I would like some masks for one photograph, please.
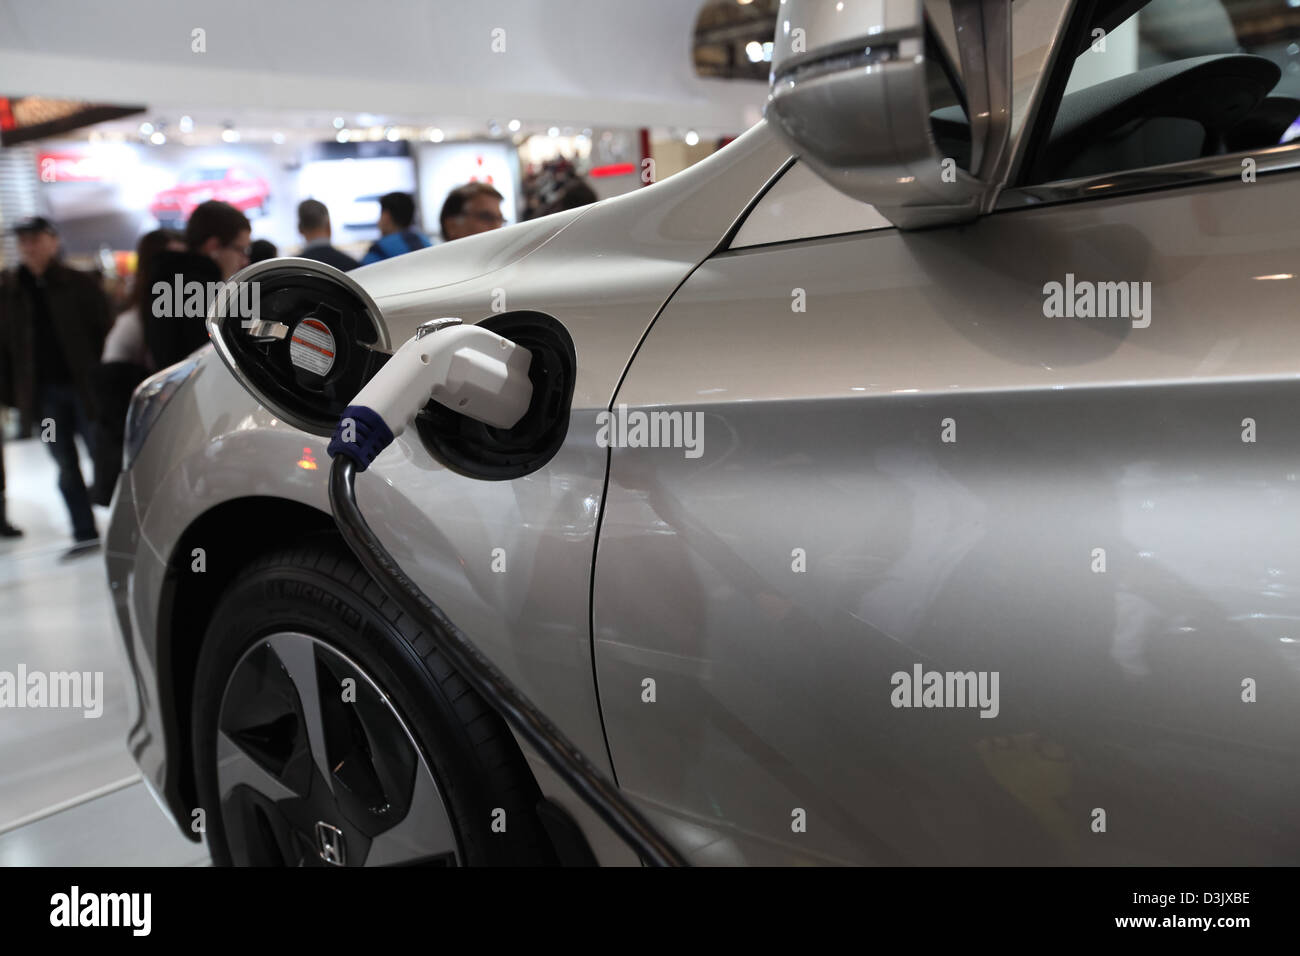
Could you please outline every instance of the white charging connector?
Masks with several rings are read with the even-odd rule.
[[[409,338],[359,393],[351,404],[368,407],[377,412],[396,437],[411,423],[430,398],[456,411],[497,428],[511,428],[527,412],[533,389],[527,373],[532,359],[528,350],[480,326],[454,325],[421,337]]]
[[[532,384],[528,374],[532,356],[529,350],[480,326],[452,323],[426,328],[403,344],[352,400],[330,445],[330,454],[345,453],[356,460],[362,471],[385,446],[412,425],[417,414],[431,399],[457,412],[497,428],[510,429],[527,413],[532,397]],[[344,425],[351,422],[351,435]]]

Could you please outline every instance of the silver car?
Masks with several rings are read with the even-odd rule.
[[[1300,430],[1295,424],[1300,216],[1300,12],[1285,0],[787,1],[777,24],[767,119],[700,164],[632,194],[341,274],[295,259],[257,265],[263,320],[308,341],[291,355],[249,323],[229,323],[229,339],[150,379],[136,394],[108,542],[108,572],[137,690],[130,747],[165,809],[221,863],[635,863],[637,859],[390,602],[341,541],[326,496],[328,430],[383,357],[433,318],[483,324],[532,350],[535,408],[513,429],[492,429],[432,403],[357,482],[359,506],[405,572],[694,864],[1272,864],[1300,856]],[[329,342],[327,366],[300,350]]]

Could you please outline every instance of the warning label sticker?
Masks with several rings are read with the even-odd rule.
[[[326,375],[332,367],[335,357],[335,340],[329,328],[323,323],[313,318],[308,318],[301,321],[294,331],[290,343],[289,352],[291,362],[297,367],[321,376]]]

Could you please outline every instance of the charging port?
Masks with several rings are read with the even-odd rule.
[[[428,452],[450,470],[480,480],[508,480],[526,475],[544,466],[558,450],[566,437],[576,376],[576,354],[571,336],[559,321],[543,312],[517,311],[489,317],[477,324],[528,349],[532,356],[529,375],[533,388],[532,400],[525,415],[510,429],[499,429],[474,420],[432,401],[416,416],[415,427]]]

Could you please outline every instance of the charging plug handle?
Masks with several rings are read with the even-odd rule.
[[[528,373],[532,358],[529,350],[480,326],[437,320],[437,326],[426,323],[418,334],[405,342],[365,385],[342,415],[328,448],[331,457],[344,453],[364,472],[383,449],[413,424],[416,416],[431,399],[460,414],[499,429],[510,429],[527,413],[534,389]]]

